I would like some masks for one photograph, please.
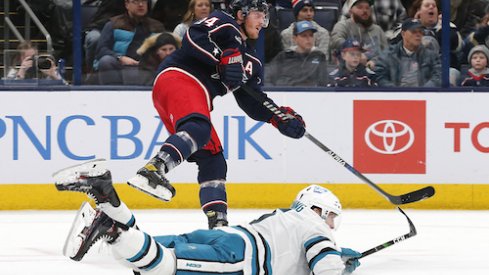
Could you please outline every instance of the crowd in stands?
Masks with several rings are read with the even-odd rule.
[[[14,80],[23,80],[36,79],[53,80],[64,84],[68,84],[63,78],[58,68],[56,60],[52,55],[44,54],[39,54],[37,46],[29,41],[24,41],[19,43],[7,66],[6,76],[5,79],[9,81]]]
[[[265,31],[265,86],[369,87],[441,87],[442,27],[440,0],[270,0],[270,25]],[[179,48],[187,30],[195,22],[207,17],[213,9],[223,9],[231,0],[183,0],[179,1],[149,0],[90,0],[100,2],[91,22],[83,28],[84,84],[141,85],[151,85],[158,72],[158,67],[167,56]],[[450,37],[450,86],[489,86],[489,0],[451,0]],[[35,45],[31,48],[21,48],[15,66],[8,71],[8,79],[22,79],[33,62],[27,58],[38,53],[26,55],[27,50],[35,51]],[[43,70],[39,77],[61,79],[53,57],[51,71]],[[325,9],[332,10],[336,16],[327,19],[319,17]],[[290,17],[285,20],[281,14],[290,11]]]

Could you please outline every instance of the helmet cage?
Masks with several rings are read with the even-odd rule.
[[[235,19],[239,10],[243,11],[242,12],[243,16],[246,18],[249,14],[250,12],[254,11],[263,12],[265,15],[264,22],[262,25],[263,28],[269,27],[268,26],[270,20],[270,16],[267,2],[264,0],[234,0],[229,6],[230,12]]]

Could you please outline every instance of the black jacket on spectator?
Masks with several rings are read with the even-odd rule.
[[[173,31],[176,26],[181,23],[184,15],[187,11],[189,0],[157,0],[153,7],[150,17],[155,19],[163,23],[165,27],[168,31]]]
[[[350,72],[345,65],[342,61],[339,67],[329,74],[328,87],[366,87],[377,86],[374,80],[375,73],[363,65],[361,64],[353,71]]]
[[[466,76],[465,77],[462,81],[461,86],[485,87],[489,87],[489,68],[487,68],[484,72],[480,74],[476,73],[473,69],[469,69]]]

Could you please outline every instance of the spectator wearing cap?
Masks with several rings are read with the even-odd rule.
[[[353,0],[349,2],[350,18],[336,23],[332,31],[331,38],[331,49],[339,53],[344,42],[348,39],[353,39],[359,41],[363,45],[365,52],[363,53],[361,63],[373,69],[375,60],[380,54],[380,53],[388,48],[388,41],[383,30],[377,24],[373,23],[371,6],[373,2],[372,0]]]
[[[180,39],[175,37],[175,35],[171,33],[164,32],[155,34],[146,39],[141,46],[136,52],[141,56],[139,64],[141,84],[144,85],[152,85],[155,78],[159,72],[158,69],[161,63],[171,54],[176,50],[180,48],[181,44]]]
[[[292,0],[293,11],[296,21],[287,28],[281,32],[282,42],[284,49],[289,48],[295,44],[293,36],[294,23],[300,21],[306,20],[311,22],[318,31],[314,34],[315,40],[315,45],[319,51],[323,52],[327,56],[329,56],[329,50],[330,36],[328,31],[313,20],[315,13],[315,8],[314,4],[312,0]]]
[[[431,50],[422,45],[422,40],[424,27],[419,20],[410,18],[403,22],[401,34],[403,40],[393,45],[379,59],[375,67],[376,79],[379,86],[388,87],[440,87],[441,83],[441,66],[438,53]]]
[[[330,73],[328,86],[333,87],[365,87],[376,86],[374,79],[375,73],[360,62],[362,53],[364,52],[361,43],[356,40],[348,39],[343,43],[341,51],[341,61],[337,69]]]
[[[441,50],[442,38],[442,22],[437,0],[414,0],[410,9],[408,12],[408,16],[419,20],[424,27],[422,42],[425,47],[433,50],[441,56],[442,54]],[[461,63],[460,55],[462,54],[463,43],[464,43],[461,35],[458,30],[456,25],[451,22],[449,31],[450,37],[450,85],[455,86],[458,81],[456,80],[460,77]],[[402,38],[399,34],[390,43],[396,43]],[[402,30],[398,30],[399,33]]]
[[[295,45],[279,53],[267,66],[265,70],[265,84],[273,86],[326,86],[327,82],[327,66],[326,55],[314,46],[314,35],[317,31],[316,26],[310,21],[299,21],[294,23],[293,38]]]
[[[461,86],[478,86],[489,87],[489,70],[488,66],[489,56],[489,50],[486,46],[482,45],[477,45],[471,49],[468,56],[468,60],[470,67],[464,79],[461,84]]]
[[[395,29],[399,25],[407,18],[407,14],[406,10],[400,0],[375,0],[372,6],[372,17],[373,21],[383,29],[388,39],[392,38]],[[354,0],[346,0],[341,12],[342,14],[340,20],[345,20],[350,17],[349,7],[350,7],[349,1],[350,2]]]

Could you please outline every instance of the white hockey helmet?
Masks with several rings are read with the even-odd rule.
[[[321,209],[321,213],[320,215],[325,221],[330,211],[334,213],[338,216],[340,216],[342,211],[342,207],[339,200],[331,191],[326,188],[322,187],[318,185],[310,185],[299,192],[294,202],[294,204],[299,202],[309,208],[315,207]],[[337,229],[339,225],[339,217],[335,223],[335,229]]]

